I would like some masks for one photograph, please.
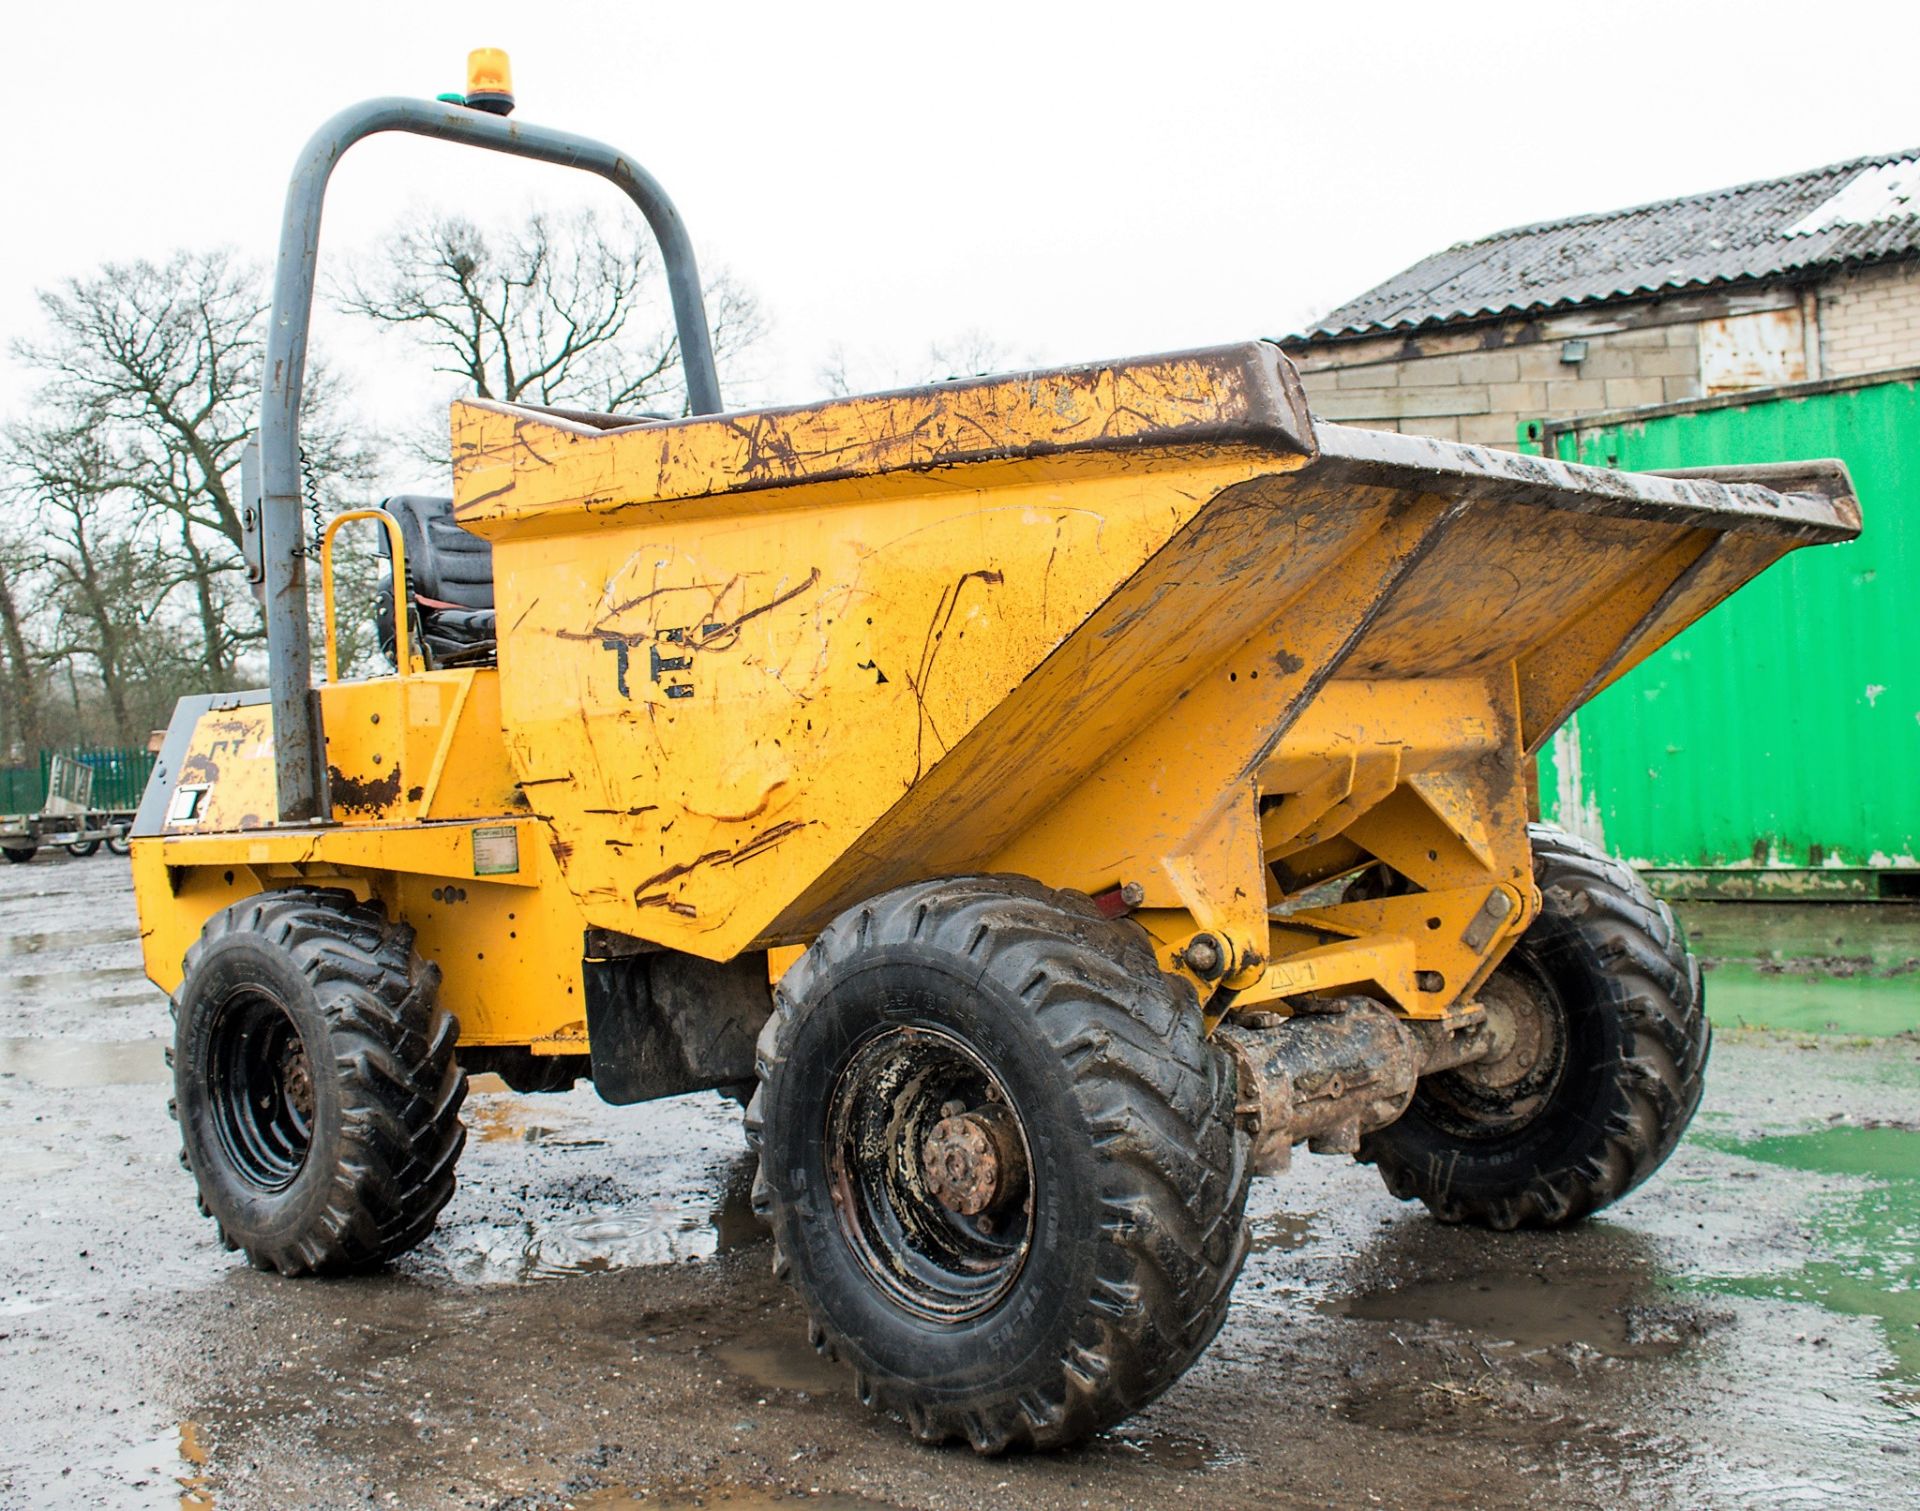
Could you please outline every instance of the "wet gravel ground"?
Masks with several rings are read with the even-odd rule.
[[[141,976],[126,863],[103,856],[0,868],[0,1506],[904,1507],[1329,1506],[1920,1506],[1920,1041],[1720,1033],[1705,1111],[1663,1175],[1603,1217],[1567,1234],[1497,1235],[1443,1228],[1386,1195],[1370,1169],[1314,1157],[1254,1190],[1254,1250],[1223,1334],[1189,1376],[1145,1414],[1082,1451],[996,1462],[922,1447],[854,1402],[847,1378],[807,1350],[799,1307],[769,1275],[770,1246],[751,1216],[737,1113],[713,1096],[615,1110],[583,1091],[536,1099],[477,1084],[459,1190],[434,1238],[390,1273],[366,1280],[292,1282],[256,1273],[218,1247],[178,1163],[161,1050],[166,1004]]]

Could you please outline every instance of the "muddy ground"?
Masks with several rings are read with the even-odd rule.
[[[141,975],[126,863],[103,856],[0,867],[0,1505],[19,1506],[901,1507],[1332,1506],[1920,1506],[1920,1039],[1813,1037],[1722,1027],[1704,1113],[1664,1174],[1602,1218],[1563,1235],[1496,1235],[1445,1229],[1386,1195],[1371,1170],[1317,1156],[1255,1189],[1255,1247],[1221,1338],[1180,1385],[1126,1427],[1075,1453],[993,1461],[920,1447],[854,1402],[847,1379],[808,1351],[799,1307],[769,1273],[769,1244],[751,1215],[737,1114],[711,1095],[627,1110],[601,1106],[589,1090],[538,1099],[477,1087],[460,1189],[432,1240],[387,1276],[295,1283],[255,1272],[218,1247],[177,1161],[161,1052],[166,1004]],[[1790,1002],[1810,984],[1789,969],[1761,973]]]

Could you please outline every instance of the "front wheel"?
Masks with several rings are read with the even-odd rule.
[[[1420,1200],[1442,1221],[1476,1223],[1500,1229],[1564,1226],[1613,1203],[1647,1179],[1671,1154],[1700,1102],[1711,1039],[1700,975],[1669,910],[1627,865],[1557,829],[1536,825],[1529,831],[1543,908],[1480,992],[1493,1052],[1485,1059],[1422,1078],[1407,1113],[1363,1142],[1360,1158],[1376,1163],[1392,1194]]]
[[[260,894],[215,914],[186,956],[183,982],[175,997],[175,1112],[183,1134],[183,1158],[226,1247],[243,1249],[255,1265],[289,1275],[374,1268],[417,1244],[450,1197],[465,1132],[458,1116],[466,1082],[454,1058],[457,1022],[437,1001],[439,970],[413,952],[413,931],[342,891],[290,888]]]
[[[32,861],[38,853],[37,846],[0,847],[0,855],[4,855],[6,861],[13,864],[24,864]]]
[[[1218,1331],[1246,1248],[1247,1138],[1235,1124],[1236,1076],[1229,1057],[1208,1041],[1190,988],[1160,973],[1144,933],[1102,917],[1086,899],[1013,878],[975,877],[908,885],[842,915],[782,979],[758,1052],[759,1087],[747,1119],[761,1156],[754,1201],[774,1229],[777,1271],[790,1277],[810,1311],[815,1347],[852,1363],[863,1402],[899,1413],[923,1442],[965,1438],[981,1453],[1071,1444],[1143,1407],[1177,1379]]]

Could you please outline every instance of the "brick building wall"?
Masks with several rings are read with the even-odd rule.
[[[1848,270],[1826,283],[1819,289],[1819,327],[1825,376],[1841,376],[1920,364],[1920,260]]]
[[[1920,260],[1843,272],[1813,286],[1746,289],[1580,308],[1562,314],[1347,339],[1288,343],[1315,412],[1328,420],[1512,449],[1523,420],[1563,418],[1920,363]]]

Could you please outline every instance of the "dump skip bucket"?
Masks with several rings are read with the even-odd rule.
[[[1195,906],[1204,833],[1250,801],[1261,822],[1321,775],[1327,742],[1406,751],[1343,800],[1355,812],[1419,778],[1535,750],[1575,707],[1790,548],[1854,535],[1859,514],[1837,463],[1746,482],[1627,475],[1411,437],[1315,424],[1278,348],[1257,344],[1163,358],[997,378],[761,414],[648,424],[473,401],[455,406],[456,510],[462,523],[495,542],[502,716],[522,782],[592,923],[720,959],[750,945],[804,939],[844,907],[915,876],[1007,868],[1094,893],[1128,882],[1153,906]],[[1289,753],[1289,735],[1312,729],[1313,749]],[[1326,840],[1310,823],[1293,840]]]

